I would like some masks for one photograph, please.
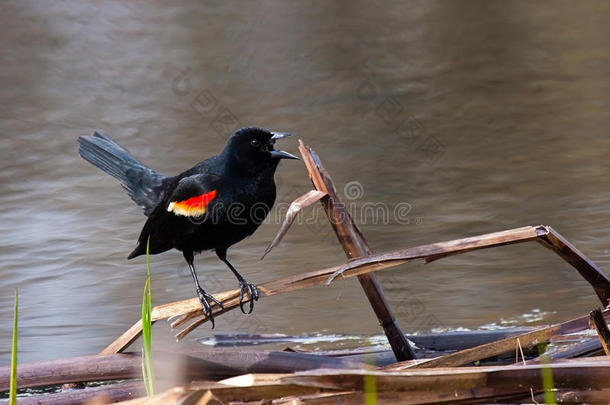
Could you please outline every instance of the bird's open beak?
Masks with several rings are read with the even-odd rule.
[[[300,160],[297,156],[281,150],[271,150],[270,153],[273,158],[282,159],[293,159]],[[294,135],[294,133],[272,132],[271,142],[272,146],[276,140],[284,138],[290,136]]]
[[[271,139],[275,141],[276,140],[284,138],[289,136],[293,136],[294,134],[295,133],[287,132],[271,132],[272,136],[272,138]]]

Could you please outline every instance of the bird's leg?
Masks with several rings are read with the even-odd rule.
[[[193,263],[193,252],[182,252],[187,262],[196,285],[196,291],[202,307],[204,315],[210,320],[213,329],[215,325],[213,314],[210,304],[209,300],[211,300],[222,309],[224,309],[223,304],[213,296],[205,291],[201,286],[198,280],[195,269]]]
[[[240,293],[239,297],[240,303],[240,308],[243,313],[246,314],[246,312],[243,307],[244,292],[247,292],[250,298],[249,305],[249,309],[248,314],[252,313],[254,305],[254,301],[257,301],[259,297],[259,293],[257,285],[249,282],[236,270],[226,258],[226,250],[216,250],[217,255],[229,268],[239,281],[240,289]]]

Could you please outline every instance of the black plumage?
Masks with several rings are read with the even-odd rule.
[[[96,132],[91,136],[79,137],[79,153],[86,160],[118,179],[133,201],[144,209],[147,220],[138,239],[138,244],[128,257],[129,259],[145,254],[148,241],[150,254],[158,254],[173,248],[182,251],[191,271],[204,312],[213,322],[210,300],[222,306],[216,299],[202,288],[198,280],[193,263],[195,253],[212,249],[237,277],[240,284],[240,306],[243,312],[243,297],[246,292],[250,297],[250,313],[253,308],[253,301],[258,299],[258,290],[255,284],[247,282],[227,260],[226,255],[229,247],[252,234],[265,219],[275,201],[276,193],[274,174],[281,159],[297,159],[292,154],[274,149],[275,141],[290,134],[271,132],[262,128],[251,127],[239,130],[230,137],[221,153],[202,162],[176,176],[165,176],[140,163],[126,150],[106,136]]]

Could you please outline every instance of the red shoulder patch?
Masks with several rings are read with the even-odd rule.
[[[177,215],[191,217],[199,217],[205,214],[207,206],[211,200],[213,200],[216,196],[216,190],[212,190],[212,191],[198,196],[192,197],[187,200],[170,202],[167,208],[167,212],[172,212]]]

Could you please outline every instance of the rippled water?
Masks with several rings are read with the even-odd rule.
[[[229,130],[239,125],[257,125],[294,132],[317,150],[341,192],[346,184],[354,186],[346,198],[375,252],[540,223],[551,224],[604,269],[610,267],[610,159],[610,107],[609,3],[601,1],[544,3],[487,1],[475,2],[410,1],[385,3],[343,2],[251,1],[237,6],[223,2],[60,2],[5,1],[0,16],[0,86],[0,240],[2,360],[8,362],[14,288],[20,291],[20,361],[96,353],[137,320],[145,274],[144,258],[126,261],[145,218],[114,180],[78,157],[76,138],[100,129],[133,152],[137,158],[165,173],[176,173],[219,151]],[[536,314],[532,323],[547,323],[580,315],[598,304],[591,288],[569,266],[538,245],[530,244],[477,252],[427,264],[412,264],[378,274],[405,332],[427,331],[433,328],[475,328],[496,323],[525,324]],[[235,312],[218,319],[217,332],[257,333],[375,335],[381,332],[357,282],[351,279],[327,288],[321,287],[263,300],[250,317]],[[257,259],[280,225],[274,215],[254,236],[229,250],[229,259],[252,281],[260,282],[340,263],[345,260],[322,216],[317,223],[296,225],[278,248],[262,262]],[[157,304],[192,297],[193,285],[180,253],[174,251],[152,258],[153,302]],[[278,203],[287,203],[311,187],[302,163],[287,161],[278,169]],[[214,291],[237,287],[232,274],[211,254],[196,257],[200,278]],[[214,333],[205,325],[192,336],[205,339]],[[287,150],[296,153],[296,139],[283,142]],[[155,329],[167,335],[165,323]]]

